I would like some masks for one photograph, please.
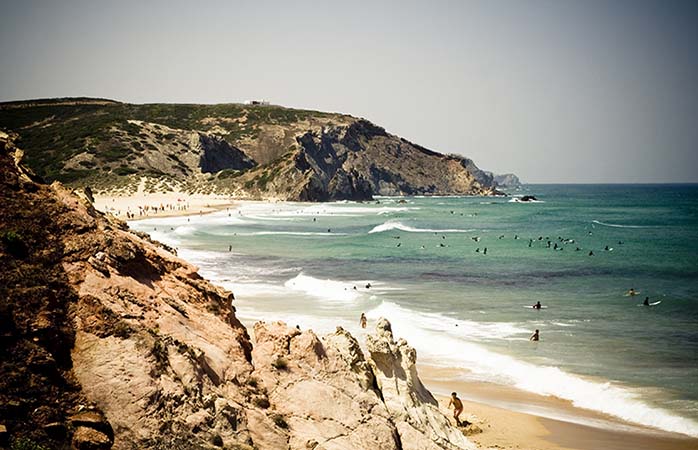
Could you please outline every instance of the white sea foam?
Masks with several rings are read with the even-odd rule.
[[[633,225],[627,225],[617,224],[607,223],[597,220],[593,220],[592,223],[604,226],[618,228],[651,228],[647,226]]]
[[[237,236],[253,236],[276,235],[306,236],[322,236],[326,237],[339,236],[344,236],[348,235],[347,233],[325,232],[303,232],[281,231],[261,231],[257,232],[246,232],[236,233]]]
[[[589,380],[566,372],[554,366],[540,366],[488,350],[476,342],[485,339],[500,338],[515,338],[530,332],[511,323],[482,323],[458,320],[438,314],[420,314],[388,302],[384,302],[366,314],[371,319],[385,317],[390,320],[396,337],[403,337],[416,348],[423,361],[454,367],[460,367],[470,372],[474,378],[507,384],[534,393],[553,396],[569,400],[577,407],[599,411],[620,418],[629,422],[698,437],[698,423],[665,410],[648,404],[642,400],[640,391],[612,383]],[[533,345],[546,345],[542,342]]]
[[[517,197],[513,197],[507,202],[512,203],[545,203],[544,201],[540,200],[532,200],[523,201],[520,196],[515,196]]]
[[[178,226],[178,227],[174,229],[173,233],[178,236],[186,236],[194,234],[197,230],[197,228],[193,226]]]
[[[361,285],[364,281],[351,282],[347,282],[328,279],[320,279],[305,275],[302,273],[285,282],[284,286],[289,289],[309,295],[314,297],[333,301],[352,302],[360,298],[362,294],[358,289],[354,289],[354,286]]]
[[[384,223],[376,226],[368,232],[370,234],[393,230],[399,230],[407,232],[432,233],[465,233],[475,231],[472,229],[429,229],[417,228],[406,225],[398,221],[388,221]]]

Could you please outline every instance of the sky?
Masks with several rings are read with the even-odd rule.
[[[345,113],[365,118],[413,142],[443,153],[457,153],[472,158],[479,167],[499,173],[514,172],[528,183],[635,183],[698,182],[698,1],[593,0],[373,1],[99,1],[0,1],[0,101],[53,97],[82,96],[109,98],[127,102],[226,103],[262,98],[284,106]]]

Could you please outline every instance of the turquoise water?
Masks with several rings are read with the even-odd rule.
[[[573,401],[578,406],[607,413],[632,422],[698,437],[698,185],[639,186],[609,185],[529,185],[516,194],[534,194],[541,202],[523,204],[509,198],[442,197],[438,198],[379,198],[377,203],[243,203],[239,209],[189,218],[151,219],[131,223],[132,227],[179,248],[181,256],[200,266],[203,275],[234,291],[239,315],[244,319],[279,319],[323,332],[341,325],[362,337],[357,318],[364,311],[371,321],[383,316],[391,320],[396,334],[407,339],[418,351],[420,362],[462,368],[462,378],[495,382],[546,395],[553,395]],[[638,306],[646,296],[661,303],[652,307]],[[538,301],[548,307],[540,312],[524,307]],[[527,340],[534,329],[540,329],[541,342]],[[633,298],[623,295],[631,286],[641,293]]]

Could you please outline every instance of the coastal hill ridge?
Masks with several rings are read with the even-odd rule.
[[[151,191],[176,190],[185,192],[227,194],[241,198],[307,201],[368,200],[374,195],[498,195],[493,174],[482,170],[466,157],[432,151],[393,134],[365,119],[343,114],[295,109],[266,104],[131,104],[104,99],[61,98],[0,103],[0,129],[19,134],[17,143],[25,152],[25,163],[47,181],[59,181],[73,187],[89,186],[97,193],[133,193],[141,183]]]

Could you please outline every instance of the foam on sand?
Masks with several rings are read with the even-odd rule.
[[[398,221],[388,221],[384,223],[376,226],[368,232],[370,234],[383,232],[393,230],[398,230],[407,232],[428,233],[466,233],[474,231],[473,229],[427,229],[412,227],[404,224]]]
[[[418,313],[389,302],[382,302],[379,306],[367,312],[368,318],[374,320],[381,316],[389,319],[397,337],[403,337],[416,348],[421,358],[434,365],[462,368],[470,377],[484,381],[493,381],[538,394],[570,400],[574,406],[608,414],[629,422],[672,432],[698,437],[698,423],[649,404],[642,399],[642,391],[608,382],[590,380],[566,372],[554,366],[537,365],[489,350],[476,342],[485,340],[527,336],[530,332],[510,323],[483,323],[456,319],[436,313]],[[532,345],[545,345],[543,341]]]

